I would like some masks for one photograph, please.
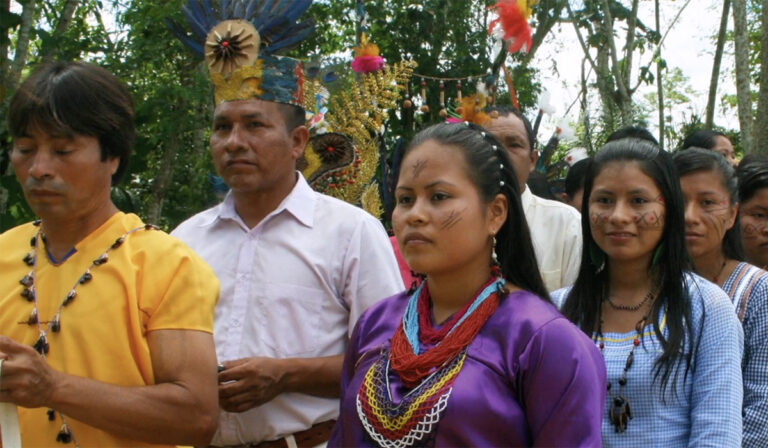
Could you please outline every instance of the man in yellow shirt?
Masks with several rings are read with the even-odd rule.
[[[211,269],[183,243],[144,223],[136,216],[120,212],[110,200],[110,186],[125,173],[134,135],[132,102],[125,87],[108,71],[86,63],[52,63],[39,68],[21,85],[11,102],[8,121],[13,143],[9,158],[29,206],[42,220],[16,227],[0,235],[0,399],[17,405],[23,446],[52,446],[58,441],[79,446],[139,446],[155,444],[183,444],[206,445],[214,434],[218,419],[216,365],[212,336],[213,311],[220,287]]]

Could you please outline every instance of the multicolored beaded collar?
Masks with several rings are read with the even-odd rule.
[[[33,223],[38,227],[38,231],[30,241],[31,251],[24,256],[23,261],[26,265],[31,266],[32,270],[19,281],[24,288],[20,294],[25,300],[34,304],[33,309],[26,321],[22,322],[30,326],[36,326],[39,335],[33,347],[44,359],[49,352],[48,333],[59,333],[61,326],[61,314],[64,308],[72,303],[77,295],[77,287],[91,281],[93,277],[91,272],[95,267],[108,263],[108,254],[122,245],[128,236],[139,230],[148,230],[159,229],[155,225],[148,224],[129,230],[118,238],[99,256],[91,264],[77,280],[58,307],[53,317],[48,321],[41,321],[39,314],[38,299],[35,286],[37,277],[36,272],[39,247],[39,241],[45,242],[45,238],[42,232],[42,221],[38,220]],[[56,442],[67,443],[74,442],[75,446],[79,446],[67,423],[64,414],[59,413],[62,420],[62,426],[56,438]],[[55,410],[48,408],[47,415],[50,421],[55,420]],[[46,324],[44,329],[42,324]],[[66,261],[66,257],[62,262]]]
[[[505,280],[495,273],[471,301],[439,330],[433,329],[429,316],[429,293],[425,282],[411,295],[401,322],[392,338],[390,351],[384,351],[368,370],[357,394],[356,405],[359,418],[368,435],[381,447],[408,447],[426,443],[434,434],[452,391],[453,384],[463,366],[468,346],[495,310],[504,291]],[[397,403],[393,400],[389,383],[390,365],[406,387],[413,388]],[[434,343],[433,347],[422,352],[421,345],[428,345]]]

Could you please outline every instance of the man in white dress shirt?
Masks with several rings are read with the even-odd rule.
[[[186,242],[213,268],[221,282],[221,292],[214,318],[214,339],[220,367],[219,379],[220,426],[211,444],[218,446],[299,447],[315,446],[326,442],[339,409],[340,377],[343,355],[356,320],[365,309],[378,300],[396,294],[404,289],[387,234],[379,221],[361,209],[313,191],[295,166],[309,138],[304,122],[301,65],[294,59],[259,54],[254,65],[236,65],[247,57],[233,57],[220,73],[212,73],[216,105],[210,143],[215,169],[231,189],[222,203],[183,222],[172,234]],[[231,55],[229,51],[257,48],[234,39],[253,36],[256,31],[243,21],[228,21],[218,25],[220,37],[210,39],[210,57]],[[214,71],[218,66],[215,58],[210,65]]]
[[[581,221],[580,214],[573,208],[560,202],[544,199],[532,194],[526,184],[529,174],[533,171],[538,155],[533,146],[534,136],[530,122],[515,108],[502,106],[493,106],[489,111],[492,117],[484,127],[500,140],[510,155],[514,165],[522,193],[521,198],[524,208],[541,274],[547,289],[551,291],[573,284],[578,274],[582,250]]]

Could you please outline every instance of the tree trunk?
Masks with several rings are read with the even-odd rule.
[[[9,66],[8,53],[10,42],[10,28],[4,28],[0,34],[0,105],[4,104],[6,92],[6,85],[5,81]],[[0,0],[0,17],[10,17],[10,0]],[[0,124],[0,129],[4,127]]]
[[[759,94],[757,113],[755,121],[753,146],[752,152],[768,154],[768,0],[762,0],[761,27],[762,32],[761,41],[761,51],[760,58],[761,64]]]
[[[162,212],[163,204],[167,191],[173,178],[175,160],[183,140],[184,126],[180,120],[176,128],[177,130],[164,146],[164,151],[155,178],[147,211],[147,220],[151,223],[159,223]],[[183,110],[187,107],[186,102],[179,97],[172,109],[176,111]]]
[[[657,88],[658,106],[659,148],[664,150],[665,144],[665,116],[664,95],[661,60],[661,47],[659,47],[656,56],[656,72]],[[661,35],[660,18],[660,9],[659,0],[655,0],[655,23],[657,32]]]
[[[5,80],[6,94],[6,102],[18,85],[22,71],[27,62],[30,34],[35,14],[36,4],[35,0],[26,0],[23,5],[21,17],[21,23],[19,27],[19,33],[17,38],[14,58],[7,76]]]
[[[717,91],[719,80],[721,63],[727,31],[728,21],[730,10],[731,0],[723,0],[723,9],[714,58],[708,98],[705,123],[706,128],[711,129],[714,125],[714,116],[716,105],[717,95]]]
[[[54,42],[59,40],[59,39],[66,30],[70,22],[79,3],[79,0],[67,0],[62,9],[59,19],[51,36]],[[55,46],[50,46],[46,53],[42,55],[42,61],[45,63],[53,60],[56,50]]]
[[[734,37],[735,47],[735,59],[737,96],[741,138],[741,145],[743,150],[747,154],[752,152],[752,126],[753,118],[750,85],[749,52],[748,31],[746,17],[746,5],[745,0],[733,0]]]

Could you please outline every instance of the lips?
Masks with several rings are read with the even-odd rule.
[[[252,166],[256,165],[255,163],[247,159],[234,159],[226,161],[226,165],[227,167],[240,166]]]
[[[40,189],[30,189],[29,192],[31,196],[39,198],[45,198],[52,197],[61,196],[61,193],[52,190]]]
[[[431,243],[432,241],[428,238],[422,234],[417,232],[413,232],[415,233],[410,233],[405,236],[403,240],[403,244],[407,246],[408,245],[414,245]]]

